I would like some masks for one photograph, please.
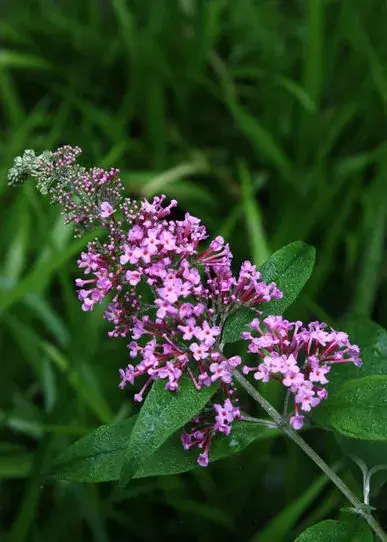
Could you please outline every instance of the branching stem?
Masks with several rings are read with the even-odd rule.
[[[266,412],[273,420],[279,429],[299,446],[326,475],[330,479],[353,506],[353,510],[356,514],[364,519],[381,541],[387,542],[387,535],[373,516],[368,506],[359,499],[336,473],[309,445],[293,428],[289,426],[288,422],[250,383],[239,371],[234,370],[234,374],[239,383],[245,390]]]

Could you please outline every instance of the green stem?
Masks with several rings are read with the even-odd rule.
[[[373,516],[366,505],[358,499],[345,483],[336,473],[309,445],[294,429],[290,427],[286,420],[249,382],[239,371],[234,370],[234,375],[240,384],[246,391],[267,413],[273,420],[281,431],[297,444],[314,462],[336,486],[354,507],[354,511],[365,520],[381,541],[387,542],[387,535]]]

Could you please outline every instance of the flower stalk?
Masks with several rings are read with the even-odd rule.
[[[302,449],[305,454],[321,469],[353,506],[353,512],[357,515],[363,518],[381,541],[387,542],[387,535],[381,527],[370,511],[369,506],[361,501],[351,490],[347,485],[336,473],[311,447],[301,436],[298,432],[291,427],[286,420],[250,383],[238,370],[234,370],[233,374],[240,385],[266,412],[271,418],[279,429]]]

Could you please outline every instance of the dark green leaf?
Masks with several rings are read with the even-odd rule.
[[[334,393],[344,384],[350,380],[373,375],[387,375],[387,332],[380,326],[366,318],[350,318],[340,327],[348,333],[352,343],[357,344],[360,348],[363,364],[361,368],[357,367],[352,364],[334,365],[329,375],[330,384],[328,389],[331,396]]]
[[[171,392],[165,389],[165,383],[159,380],[155,382],[144,403],[133,428],[125,455],[121,473],[120,485],[125,486],[150,456],[174,433],[183,426],[196,414],[203,408],[217,389],[216,383],[210,387],[204,387],[201,391],[197,391],[190,378],[187,376],[182,378],[178,392]]]
[[[374,375],[387,375],[387,332],[380,326],[364,317],[352,317],[339,326],[349,334],[351,342],[359,346],[363,363],[362,367],[357,367],[352,364],[340,364],[333,366],[329,375],[330,382],[328,386],[329,394],[328,400],[313,414],[318,423],[328,423],[326,413],[331,403],[335,404],[342,399],[342,388],[352,380],[357,380],[362,377],[368,377]],[[345,453],[354,455],[366,463],[367,467],[371,468],[387,461],[381,457],[387,457],[387,445],[382,442],[369,442],[353,439],[345,439],[341,437],[339,443]],[[384,483],[385,474],[380,472],[375,475],[374,481],[376,485]]]
[[[319,523],[307,529],[297,538],[295,542],[373,542],[373,536],[372,532],[366,524],[359,520],[343,521],[327,520]]]
[[[262,275],[263,280],[267,282],[275,282],[284,295],[282,299],[272,301],[268,304],[263,306],[264,315],[272,314],[276,315],[283,314],[287,307],[293,303],[312,274],[315,262],[315,249],[300,240],[287,245],[274,253],[259,269]]]
[[[118,479],[123,459],[123,455],[128,443],[129,438],[136,420],[134,416],[119,423],[111,425],[103,425],[91,433],[83,437],[70,446],[67,450],[58,457],[49,476],[59,479],[71,480],[81,482],[103,482]]]
[[[223,328],[222,341],[226,344],[236,342],[241,340],[241,333],[248,329],[249,324],[253,318],[257,317],[257,313],[249,308],[243,307],[228,317]]]
[[[160,447],[157,451],[143,466],[135,475],[136,478],[160,475],[176,474],[194,469],[198,466],[197,463],[198,449],[184,450],[180,441],[180,434],[173,435],[162,447]],[[216,461],[239,452],[245,448],[256,439],[260,440],[269,439],[281,435],[281,431],[274,429],[269,429],[256,423],[239,421],[234,423],[231,435],[229,437],[219,436],[215,437],[211,445],[210,458],[210,462]]]
[[[119,479],[121,469],[128,440],[136,418],[135,416],[117,424],[108,426],[102,426],[92,433],[82,438],[69,447],[56,461],[50,476],[54,478],[82,482],[99,482],[110,481]],[[173,435],[147,460],[134,477],[139,478],[161,475],[170,475],[188,471],[198,467],[196,460],[199,453],[197,449],[185,451],[180,443],[180,431]],[[263,439],[274,438],[281,434],[278,430],[266,428],[255,423],[239,421],[234,423],[231,437],[216,437],[213,441],[210,454],[210,461],[213,462],[241,451],[256,439]]]
[[[344,435],[355,438],[368,440],[387,441],[387,376],[375,375],[349,381],[345,384],[315,411],[315,417],[318,422]]]
[[[315,261],[315,249],[300,241],[289,244],[274,253],[259,269],[262,275],[262,279],[267,282],[274,281],[283,293],[283,298],[279,300],[275,300],[262,306],[263,316],[270,314],[281,315],[291,303],[293,303],[312,273]],[[223,332],[223,343],[237,342],[241,337],[241,332],[247,329],[249,323],[257,314],[250,309],[243,308],[230,316],[226,321]]]

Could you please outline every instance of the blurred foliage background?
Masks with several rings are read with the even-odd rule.
[[[387,326],[387,262],[385,248],[387,197],[386,105],[387,101],[387,3],[379,0],[10,0],[0,5],[0,194],[1,198],[0,315],[1,391],[0,408],[0,539],[13,542],[110,541],[197,540],[290,541],[309,524],[329,516],[337,517],[344,500],[294,445],[279,438],[273,443],[257,442],[242,454],[186,475],[135,481],[120,495],[111,484],[96,486],[44,482],[42,476],[50,460],[69,443],[92,428],[125,417],[134,410],[128,395],[118,389],[118,368],[125,365],[127,354],[124,341],[107,339],[101,308],[91,314],[82,312],[73,290],[77,256],[86,240],[74,240],[57,210],[39,197],[31,183],[18,190],[7,189],[5,174],[14,157],[26,147],[40,151],[66,143],[83,147],[83,164],[120,167],[128,194],[138,197],[162,192],[179,199],[181,207],[201,217],[213,234],[222,234],[230,240],[237,262],[247,257],[259,264],[284,243],[300,239],[316,246],[318,256],[316,272],[289,315],[302,319],[321,318],[333,323],[352,311],[366,315]],[[340,456],[337,445],[329,434],[311,430],[307,437],[330,463]],[[345,465],[340,472],[353,490],[360,491],[357,473]],[[387,503],[383,493],[374,502],[383,510]]]

